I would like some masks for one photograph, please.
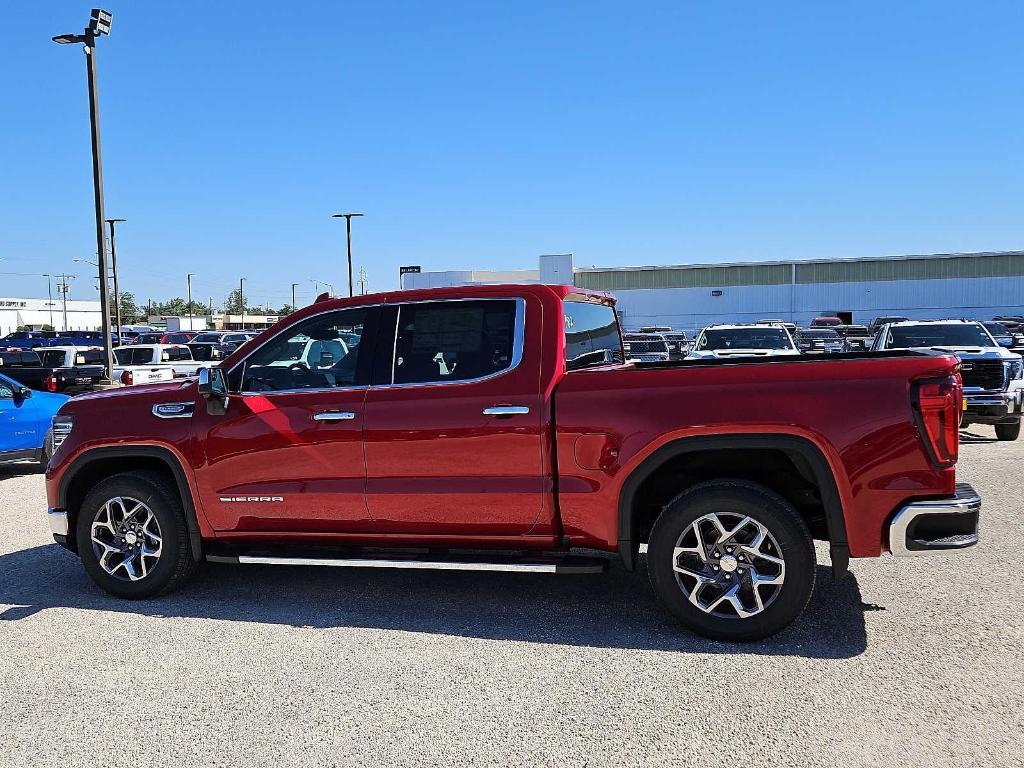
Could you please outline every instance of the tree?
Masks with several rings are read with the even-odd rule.
[[[129,292],[121,292],[119,298],[122,322],[125,323],[133,323],[139,321],[143,314],[137,305],[133,294]]]
[[[290,304],[286,304],[279,309],[277,309],[272,313],[278,316],[283,317],[289,315],[296,310]]]
[[[241,314],[242,302],[241,290],[236,288],[231,291],[224,303],[224,310],[225,314],[230,314],[237,315]]]

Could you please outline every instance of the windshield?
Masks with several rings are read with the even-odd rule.
[[[891,326],[887,335],[884,348],[905,348],[947,346],[960,347],[991,347],[995,345],[992,339],[980,324],[968,323],[947,324]]]
[[[982,324],[992,335],[1008,335],[1011,333],[1006,326],[1000,323],[991,322],[987,322]]]
[[[193,341],[201,343],[208,342],[219,342],[221,337],[221,333],[200,333],[194,337]]]
[[[789,336],[785,329],[770,327],[753,327],[749,328],[707,329],[702,333],[698,346],[698,350],[759,349],[767,349],[786,350],[794,348]]]

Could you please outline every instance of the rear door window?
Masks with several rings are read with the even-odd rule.
[[[399,307],[391,381],[395,384],[424,384],[472,380],[494,375],[513,367],[514,360],[522,350],[517,350],[517,317],[523,305],[515,299],[427,302],[420,304],[406,304]]]

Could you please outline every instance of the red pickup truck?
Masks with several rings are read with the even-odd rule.
[[[615,551],[630,570],[644,548],[654,591],[686,627],[713,638],[738,641],[764,638],[794,621],[809,600],[816,574],[815,538],[829,543],[833,572],[844,574],[850,556],[913,555],[961,549],[976,544],[980,498],[955,480],[962,387],[954,355],[911,352],[853,353],[831,356],[626,363],[612,297],[569,287],[536,285],[434,289],[319,301],[279,323],[195,379],[90,394],[67,402],[53,421],[55,452],[47,470],[49,521],[56,540],[78,554],[91,577],[105,590],[123,598],[143,598],[177,587],[203,559],[219,562],[574,573],[602,570],[609,559],[579,550]]]

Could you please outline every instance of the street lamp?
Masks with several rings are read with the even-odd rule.
[[[346,222],[347,256],[349,294],[349,296],[353,297],[352,255],[351,238],[351,219],[354,217],[361,217],[365,214],[359,213],[340,213],[332,215],[332,218],[345,218]]]
[[[92,9],[89,23],[82,34],[64,34],[51,38],[58,44],[82,44],[85,53],[89,94],[90,116],[97,251],[99,258],[101,316],[107,380],[112,376],[113,361],[109,306],[109,288],[106,278],[106,248],[104,240],[104,205],[101,150],[95,56],[97,38],[110,33],[112,15],[106,10]]]
[[[192,277],[196,276],[195,273],[187,273],[187,308],[189,319],[189,331],[194,330],[193,323],[192,299],[191,282]]]
[[[105,220],[109,226],[110,238],[111,264],[113,275],[114,301],[117,330],[119,335],[121,333],[122,317],[119,290],[119,282],[116,257],[115,232],[115,223],[123,223],[127,219],[119,218]]]
[[[296,304],[296,289],[299,283],[292,283],[291,286],[292,299],[291,308],[293,313],[297,309]]]

